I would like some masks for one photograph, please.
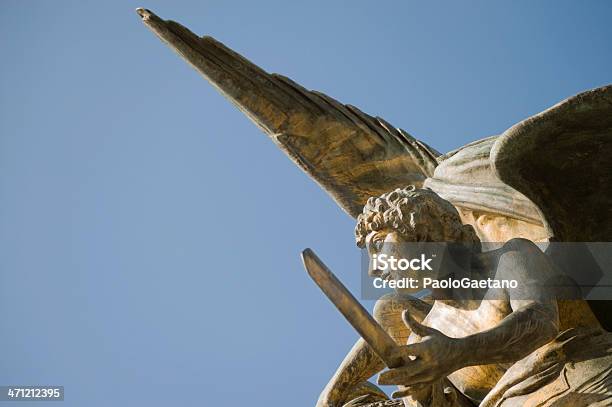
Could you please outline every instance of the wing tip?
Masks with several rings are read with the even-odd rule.
[[[158,16],[148,9],[141,7],[135,8],[135,12],[140,16],[143,21],[154,20],[161,20]]]
[[[313,260],[316,256],[311,248],[305,248],[301,253],[301,257],[304,264],[307,269],[308,269],[308,263]]]

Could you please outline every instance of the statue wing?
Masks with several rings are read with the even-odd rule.
[[[538,207],[551,235],[558,241],[575,242],[595,242],[612,241],[612,86],[605,86],[579,94],[517,124],[503,133],[492,148],[491,157],[493,168],[500,179],[532,200]]]
[[[371,116],[350,105],[345,105],[321,93],[308,90],[289,79],[280,75],[268,73],[211,37],[199,37],[178,23],[161,19],[146,9],[137,9],[144,22],[151,30],[197,70],[216,88],[273,140],[292,160],[327,191],[346,212],[355,217],[360,213],[367,199],[393,189],[411,184],[421,186],[424,180],[433,173],[439,153],[402,130],[395,128],[381,118]]]
[[[502,134],[493,147],[491,154],[492,165],[500,179],[532,200],[538,207],[553,240],[564,242],[612,242],[612,85],[587,91],[572,97],[539,114],[520,122]],[[570,256],[562,246],[549,247],[547,252],[555,262],[563,268],[578,258],[579,262],[568,269],[593,276],[595,283],[601,276],[601,270],[589,251],[577,252],[575,244]],[[612,331],[611,300],[590,300],[589,304],[596,317],[606,330]]]

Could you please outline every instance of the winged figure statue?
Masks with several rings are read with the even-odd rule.
[[[604,86],[575,95],[513,126],[501,134],[485,138],[444,154],[379,117],[370,115],[319,92],[308,90],[286,77],[267,72],[211,37],[200,37],[178,23],[161,19],[149,10],[137,9],[138,13],[147,27],[206,78],[216,89],[254,122],[297,165],[325,190],[347,214],[356,218],[366,210],[368,200],[408,186],[432,191],[455,208],[463,224],[471,225],[482,242],[505,242],[518,238],[539,242],[612,242],[612,86]],[[502,379],[491,365],[452,381],[452,385],[466,400],[443,401],[441,405],[517,406],[527,402],[517,396],[547,386],[558,385],[559,381],[533,381],[527,384],[517,379]],[[371,403],[386,397],[364,380],[379,371],[366,344],[358,342],[341,365],[319,400],[319,405],[353,405],[366,398]],[[577,301],[566,303],[563,313],[577,317],[571,320],[591,320],[603,332],[612,330],[612,302],[600,300],[587,302]],[[377,304],[374,317],[390,321],[388,327],[399,332],[393,339],[405,344],[410,331],[428,335],[426,327],[415,328],[415,322],[402,322],[401,313],[392,313],[403,299]],[[432,305],[418,301],[407,306],[417,313],[427,314]],[[600,385],[612,390],[612,379],[606,377],[589,382],[593,389]],[[610,398],[600,398],[588,405],[611,405]],[[609,357],[597,374],[611,369]],[[549,400],[524,405],[558,405]],[[468,377],[479,377],[481,390]],[[563,254],[550,252],[549,256],[562,258]],[[564,343],[566,333],[555,344]]]

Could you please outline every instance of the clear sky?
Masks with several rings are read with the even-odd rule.
[[[318,1],[65,1],[1,0],[0,9],[0,385],[64,384],[67,406],[222,406],[249,400],[251,406],[311,406],[357,335],[305,275],[298,254],[305,247],[313,247],[351,289],[358,292],[360,255],[353,242],[353,221],[239,112],[144,27],[133,9],[143,5],[164,18],[177,20],[199,34],[210,34],[265,68],[382,117],[443,152],[497,132],[578,92],[612,82],[612,2],[603,1],[428,2]]]

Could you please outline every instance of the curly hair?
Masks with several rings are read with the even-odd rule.
[[[459,214],[453,205],[429,189],[419,189],[411,185],[405,188],[400,188],[377,197],[369,198],[361,213],[358,217],[355,232],[357,246],[362,248],[365,246],[366,238],[372,231],[377,231],[388,228],[400,233],[407,242],[462,242],[480,245],[480,241],[471,225],[462,225]]]

